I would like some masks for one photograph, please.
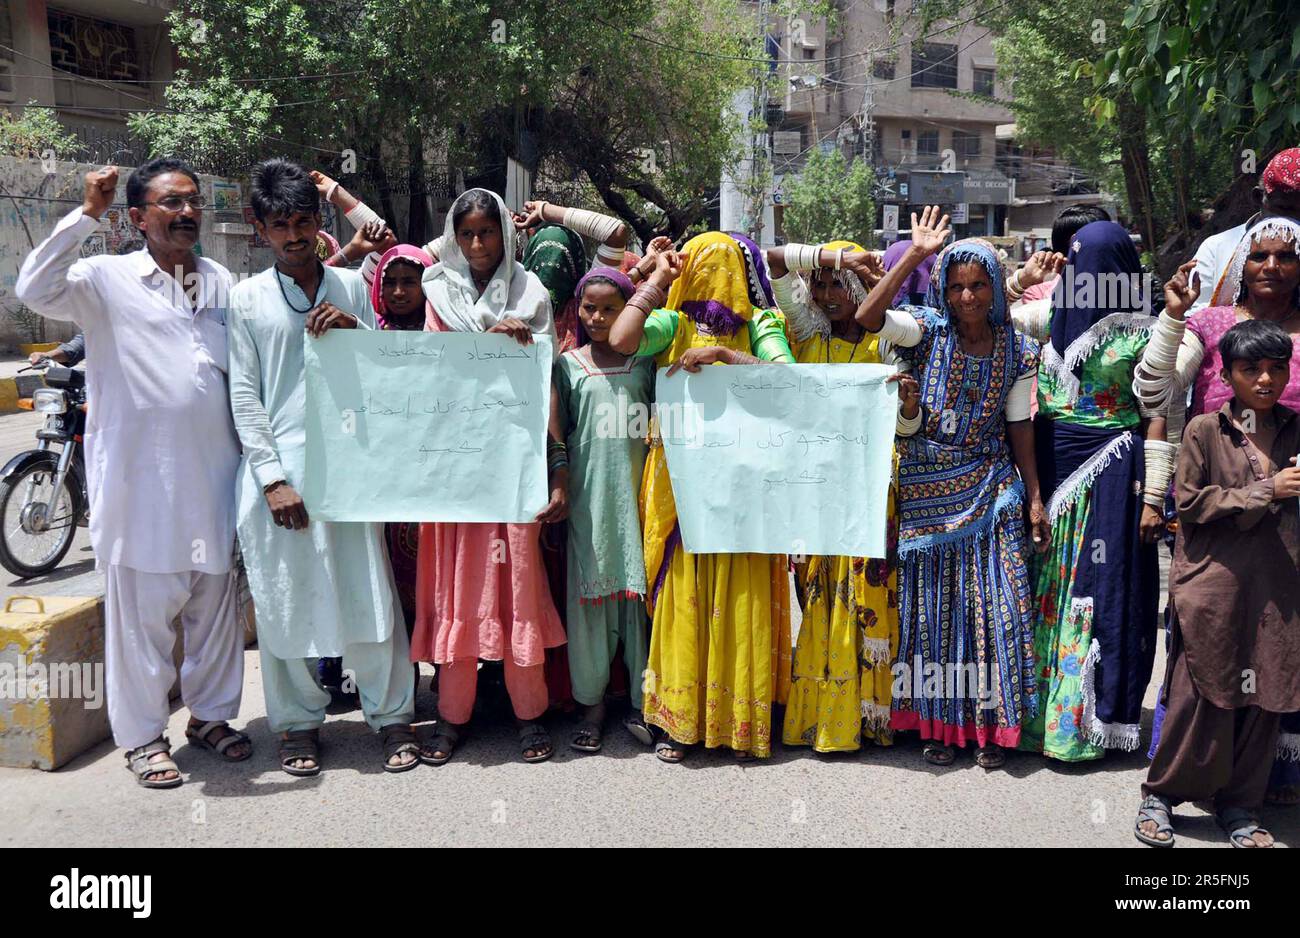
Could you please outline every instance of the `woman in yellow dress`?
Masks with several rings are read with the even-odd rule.
[[[655,752],[663,762],[681,762],[689,746],[702,741],[706,748],[729,747],[741,759],[770,757],[772,702],[783,702],[788,691],[790,638],[788,556],[757,554],[690,554],[682,548],[673,493],[657,426],[652,429],[641,494],[643,538],[652,625],[650,653],[643,684],[645,722],[663,731]],[[752,292],[743,254],[736,240],[712,231],[689,240],[680,253],[661,253],[656,271],[626,306],[611,330],[610,342],[620,353],[654,356],[658,366],[674,365],[694,372],[700,365],[793,361],[781,316]]]
[[[864,738],[879,745],[893,744],[889,725],[892,681],[891,666],[897,652],[899,630],[896,563],[897,523],[893,485],[889,494],[886,559],[838,556],[795,557],[796,580],[803,617],[794,654],[791,695],[784,718],[783,742],[789,746],[807,745],[819,752],[858,751]],[[767,250],[773,292],[786,319],[798,363],[896,363],[888,342],[867,332],[854,321],[854,312],[883,272],[875,255],[848,241],[836,241],[820,246],[792,244]],[[919,425],[919,389],[911,377],[899,376],[903,405],[898,425],[899,434],[914,433]]]

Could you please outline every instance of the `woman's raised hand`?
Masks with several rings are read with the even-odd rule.
[[[1051,276],[1058,275],[1065,266],[1067,259],[1062,253],[1043,250],[1032,254],[1020,271],[1019,283],[1022,288],[1041,284]]]
[[[311,170],[309,175],[316,187],[321,198],[326,199],[331,186],[334,184],[334,180],[317,170]]]
[[[547,203],[543,200],[531,200],[524,203],[522,213],[513,214],[514,224],[518,230],[526,230],[544,224],[543,208]]]
[[[656,257],[665,252],[673,250],[673,244],[672,239],[661,235],[651,240],[646,250],[646,257]]]
[[[1175,274],[1166,283],[1164,289],[1166,303],[1165,310],[1173,319],[1182,319],[1187,311],[1199,296],[1199,276],[1196,271],[1196,261],[1193,259],[1180,266]]]
[[[398,243],[397,238],[381,219],[365,223],[354,235],[352,243],[356,245],[362,254],[377,253],[382,254]]]
[[[941,215],[940,206],[930,205],[923,210],[919,220],[915,213],[911,213],[911,240],[914,247],[926,256],[936,253],[943,247],[951,232],[949,225],[950,217],[946,214]]]
[[[854,251],[844,254],[842,261],[842,268],[853,272],[869,291],[884,276],[885,272],[880,256],[876,252],[868,251]]]
[[[682,272],[683,262],[681,255],[671,249],[655,255],[655,267],[647,279],[651,283],[666,291]]]

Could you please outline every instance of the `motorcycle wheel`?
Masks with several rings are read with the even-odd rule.
[[[49,461],[33,464],[16,476],[0,482],[0,565],[21,578],[40,576],[54,569],[62,560],[70,548],[76,531],[77,494],[72,489],[72,473],[67,474],[57,494],[52,491],[58,465],[52,457]],[[44,513],[44,521],[37,520]]]

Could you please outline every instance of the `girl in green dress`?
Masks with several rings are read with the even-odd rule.
[[[571,740],[572,748],[585,752],[600,751],[611,663],[621,648],[636,701],[646,665],[649,627],[644,598],[647,589],[638,498],[647,449],[646,441],[654,382],[654,364],[651,358],[621,355],[608,344],[610,328],[635,289],[626,275],[612,268],[597,267],[582,278],[574,292],[578,300],[578,346],[560,356],[555,367],[555,385],[568,460],[570,512],[567,545],[567,614],[569,666],[574,699],[587,709]],[[646,745],[652,741],[636,706],[627,717],[627,728]]]

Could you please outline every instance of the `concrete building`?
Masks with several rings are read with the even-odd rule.
[[[175,58],[165,22],[172,0],[0,0],[0,104],[20,109],[32,101],[37,106],[53,108],[61,123],[74,132],[83,146],[82,160],[136,165],[144,155],[138,142],[128,138],[125,122],[128,112],[162,106],[164,88],[173,75]]]
[[[144,143],[127,135],[127,113],[163,105],[163,90],[174,73],[175,57],[164,20],[173,3],[166,0],[3,0],[0,4],[0,105],[17,112],[32,106],[52,109],[60,123],[75,134],[82,149],[76,154],[53,154],[49,160],[0,157],[0,348],[12,348],[20,343],[64,340],[76,332],[75,325],[44,320],[20,304],[12,292],[19,266],[34,244],[49,234],[57,220],[81,202],[82,174],[109,162],[123,168],[116,201],[82,249],[83,254],[131,252],[143,243],[128,217],[125,204],[125,175],[148,156]],[[247,271],[261,259],[256,238],[245,216],[241,183],[204,175],[200,186],[209,203],[201,221],[200,251],[236,271]]]
[[[936,25],[923,37],[908,18],[911,0],[848,0],[840,3],[835,29],[828,31],[826,22],[771,16],[767,3],[739,0],[756,25],[766,18],[772,67],[759,89],[736,107],[762,96],[770,133],[765,143],[773,180],[770,216],[766,211],[761,232],[764,242],[782,240],[783,189],[799,174],[813,148],[839,148],[845,156],[870,159],[878,178],[876,227],[885,230],[896,208],[899,227],[906,229],[911,210],[935,201],[952,214],[957,235],[993,236],[1017,255],[1043,241],[1057,212],[1071,202],[1105,202],[1107,198],[1091,190],[1082,174],[1047,153],[1021,150],[1014,139],[1014,115],[1003,103],[1011,93],[999,73],[990,31],[977,22]],[[756,214],[752,205],[742,219],[729,210],[747,180],[723,180],[722,223],[748,221]]]

